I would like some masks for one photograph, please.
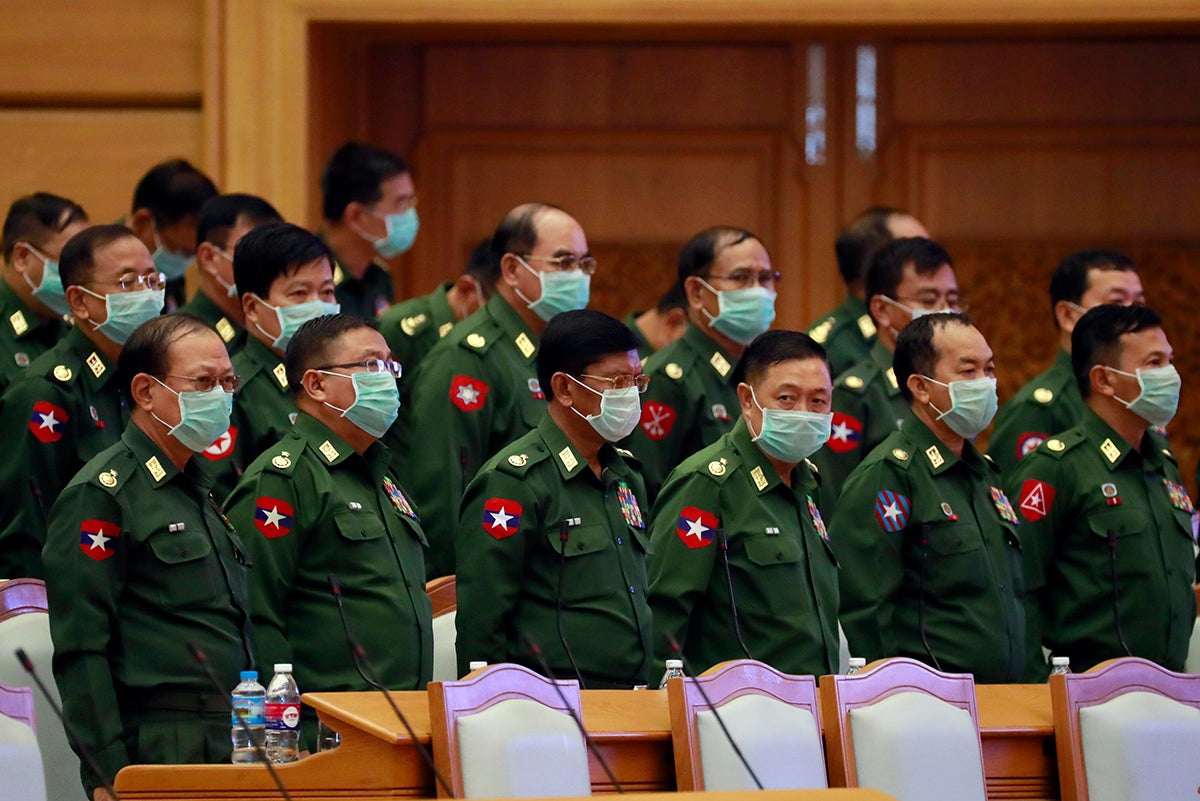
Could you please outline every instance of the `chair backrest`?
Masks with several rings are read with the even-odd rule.
[[[29,687],[10,687],[0,683],[0,778],[0,801],[44,801],[47,797],[42,760],[34,730],[33,696]],[[79,795],[78,785],[73,794]]]
[[[585,743],[570,714],[581,715],[581,697],[577,681],[561,681],[557,691],[550,680],[517,664],[494,664],[459,681],[432,682],[428,688],[435,762],[450,784],[456,797],[531,797],[591,795],[590,771]]]
[[[10,718],[24,723],[32,730],[36,730],[31,687],[25,687],[0,684],[0,713]]]
[[[876,662],[854,675],[823,676],[820,683],[822,717],[829,754],[831,785],[877,789],[901,801],[984,800],[986,795],[973,677],[968,674],[945,674],[912,659],[895,658]]]
[[[17,615],[33,612],[48,612],[45,584],[42,580],[30,578],[18,578],[0,582],[0,622]]]
[[[432,625],[433,645],[433,658],[432,681],[451,681],[458,678],[456,643],[456,609],[447,613],[433,617]]]
[[[1175,673],[1142,658],[1111,659],[1084,673],[1051,677],[1050,684],[1062,801],[1102,801],[1115,798],[1132,800],[1194,797],[1200,787],[1200,676]]]
[[[738,660],[718,664],[696,679],[671,679],[667,686],[678,789],[682,791],[751,790],[757,787],[729,742],[732,738],[765,789],[807,789],[828,787],[819,720],[816,680],[811,676],[788,676],[758,661]],[[720,716],[719,722],[703,696],[707,695]],[[727,739],[720,726],[722,721],[730,735]]]
[[[436,578],[426,583],[426,592],[432,602],[432,614],[434,618],[455,611],[457,607],[456,590],[456,576],[452,575]]]

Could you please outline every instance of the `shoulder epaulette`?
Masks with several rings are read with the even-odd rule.
[[[420,313],[402,318],[399,322],[399,327],[401,331],[405,336],[412,337],[421,332],[430,325],[431,319],[428,314],[421,312]]]
[[[462,337],[458,344],[466,350],[477,353],[485,353],[501,338],[501,331],[493,326],[484,325]]]
[[[727,453],[716,458],[708,461],[701,466],[698,471],[719,485],[723,484],[743,466],[743,462],[731,448]]]
[[[812,326],[807,332],[810,337],[819,344],[824,344],[828,338],[837,321],[833,315],[829,315]]]
[[[111,462],[94,476],[89,477],[89,483],[99,486],[110,494],[115,496],[121,491],[127,480],[136,471],[136,463],[129,451],[122,451],[115,455]]]
[[[1070,450],[1087,440],[1086,434],[1079,430],[1073,429],[1047,439],[1033,452],[1045,454],[1057,459]]]
[[[818,486],[822,485],[822,477],[816,464],[806,457],[803,462],[809,469]]]
[[[906,470],[911,466],[913,454],[908,450],[902,447],[893,447],[884,457],[885,460],[900,467],[901,469]]]
[[[303,437],[293,430],[278,444],[263,453],[271,455],[263,471],[286,475],[291,475],[294,471],[296,462],[305,445]]]
[[[838,377],[835,383],[835,387],[840,388],[844,388],[854,394],[859,395],[863,394],[871,378],[869,373],[859,370],[851,370]]]
[[[496,465],[497,470],[506,474],[518,477],[522,477],[535,465],[547,459],[550,454],[539,442],[521,450],[513,448],[513,452],[506,455],[501,455],[497,458]]]

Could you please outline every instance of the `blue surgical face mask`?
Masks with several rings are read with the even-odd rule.
[[[820,413],[803,410],[784,410],[765,408],[758,402],[754,388],[750,387],[754,403],[762,413],[762,429],[756,436],[751,429],[752,439],[766,455],[789,464],[798,463],[817,451],[830,438],[832,413]]]
[[[232,283],[226,284],[218,274],[213,277],[226,291],[228,298],[238,298],[238,293],[236,283]],[[233,257],[225,251],[219,248],[215,248],[219,255],[229,261],[232,266]]]
[[[381,216],[385,223],[386,233],[384,237],[373,241],[373,245],[377,253],[384,258],[390,258],[408,251],[414,244],[419,228],[419,220],[416,209],[410,206],[405,212]]]
[[[31,245],[26,244],[32,252],[43,262],[43,273],[40,283],[35,286],[26,273],[22,273],[22,277],[31,288],[33,296],[55,313],[61,315],[70,315],[70,309],[61,280],[57,261],[52,260]]]
[[[351,379],[355,390],[355,400],[348,408],[342,409],[326,402],[324,404],[337,411],[345,418],[371,436],[377,439],[382,437],[397,418],[400,402],[396,378],[389,372],[360,372],[349,375],[321,370],[324,374]]]
[[[156,249],[151,256],[157,270],[165,274],[168,280],[177,280],[182,278],[191,259],[190,255],[179,254],[164,247],[155,226],[153,232]]]
[[[273,339],[272,346],[280,351],[284,351],[297,330],[306,322],[317,317],[340,313],[340,304],[317,300],[286,306],[273,306],[255,294],[260,304],[275,313],[280,327],[280,334]],[[255,321],[255,327],[266,337],[272,336]]]
[[[938,419],[945,423],[955,433],[967,439],[973,439],[990,424],[998,408],[998,401],[995,378],[983,377],[975,379],[951,381],[947,384],[933,379],[928,376],[922,376],[933,383],[948,387],[950,392],[951,408],[944,413],[930,402],[929,406],[939,413]]]
[[[173,427],[151,412],[153,418],[169,428],[168,433],[191,451],[200,452],[206,449],[229,428],[234,393],[225,391],[219,384],[208,391],[190,391],[178,392],[154,376],[155,381],[177,396],[179,404],[180,422]]]
[[[702,285],[714,293],[718,299],[718,314],[714,317],[702,308],[705,315],[709,317],[709,325],[738,344],[747,345],[758,336],[769,329],[775,317],[775,292],[760,285],[742,289],[719,291],[702,279],[698,278]]]
[[[1181,377],[1173,364],[1164,367],[1139,369],[1133,374],[1109,367],[1108,370],[1123,375],[1137,378],[1140,388],[1140,394],[1130,402],[1119,398],[1115,399],[1152,425],[1163,428],[1172,421],[1177,411],[1181,387]]]
[[[104,322],[92,325],[96,330],[118,345],[123,345],[134,331],[143,323],[160,315],[165,301],[165,290],[142,290],[101,295],[80,285],[79,290],[105,301],[106,317]]]
[[[541,293],[539,299],[531,301],[516,288],[516,294],[528,304],[528,308],[546,322],[561,312],[580,310],[586,308],[590,299],[590,276],[579,269],[540,272],[533,269],[518,255],[517,259],[522,266],[538,277],[540,283]]]

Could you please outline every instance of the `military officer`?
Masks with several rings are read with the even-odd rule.
[[[130,424],[118,441],[90,460],[69,483],[52,510],[44,553],[56,679],[66,715],[83,745],[93,753],[105,777],[95,776],[84,761],[81,774],[90,798],[108,798],[100,785],[129,763],[229,762],[229,695],[216,692],[184,645],[195,643],[227,687],[253,662],[253,635],[246,603],[246,560],[241,540],[212,497],[209,478],[192,457],[226,427],[236,379],[223,342],[196,317],[175,314],[155,318],[139,327],[127,341],[118,361],[119,384],[132,403]],[[152,270],[145,247],[133,239]]]
[[[730,433],[685,460],[668,479],[654,506],[649,567],[656,632],[673,634],[697,672],[729,659],[755,658],[788,673],[820,675],[838,671],[838,566],[831,552],[821,506],[821,481],[807,457],[829,437],[831,380],[823,349],[804,333],[771,330],[753,340],[737,368],[737,388],[742,415]],[[664,635],[656,645],[660,659],[671,657],[671,644]]]
[[[1191,515],[1194,510],[1165,437],[1146,426],[1166,427],[1176,412],[1181,384],[1159,314],[1144,306],[1095,306],[1073,325],[1071,357],[1075,378],[1086,407],[1076,425],[1048,439],[1018,464],[1007,486],[1020,511],[1029,597],[1027,608],[1031,644],[1027,681],[1044,681],[1046,666],[1040,645],[1070,659],[1073,671],[1086,670],[1106,659],[1129,655],[1147,658],[1173,671],[1183,670],[1196,613]]]
[[[1111,250],[1087,250],[1070,254],[1058,265],[1050,281],[1051,304],[1059,334],[1060,349],[1054,363],[1045,371],[1031,380],[999,410],[987,450],[1005,475],[1009,476],[1022,458],[1051,436],[1075,426],[1082,417],[1085,405],[1073,375],[1071,364],[1071,337],[1075,324],[1088,309],[1104,303],[1144,304],[1145,296],[1136,267],[1128,257]]]
[[[959,311],[963,308],[950,255],[938,244],[926,238],[902,238],[885,245],[878,251],[867,272],[867,291],[871,316],[878,326],[877,336],[868,356],[845,371],[834,384],[832,433],[829,442],[813,456],[832,498],[836,498],[847,476],[867,455],[900,426],[908,414],[909,401],[903,396],[892,365],[892,355],[899,330],[915,317],[941,310]]]
[[[139,324],[160,314],[163,306],[165,277],[157,271],[146,247],[124,226],[108,225],[85,228],[62,247],[59,270],[75,326],[60,342],[29,365],[28,375],[7,390],[0,413],[0,436],[6,444],[8,458],[0,462],[0,484],[6,488],[7,500],[0,508],[0,575],[43,577],[39,556],[45,537],[46,514],[59,493],[83,465],[120,438],[128,413],[121,401],[113,367],[125,341]]]
[[[254,567],[250,577],[250,604],[259,642],[259,664],[293,662],[297,684],[309,691],[369,690],[356,670],[351,651],[343,645],[338,608],[330,594],[329,574],[336,574],[342,587],[347,622],[363,648],[369,668],[386,687],[399,690],[423,690],[432,673],[431,603],[425,592],[424,537],[416,510],[393,476],[385,447],[378,441],[397,414],[399,364],[390,360],[388,348],[374,322],[348,315],[331,315],[308,321],[296,332],[287,350],[287,370],[299,415],[291,431],[252,463],[227,503],[230,518],[244,534]]]
[[[670,471],[689,455],[714,442],[733,427],[738,401],[733,371],[748,342],[769,328],[775,316],[775,286],[781,274],[772,268],[770,257],[763,243],[751,231],[722,225],[701,231],[682,247],[677,264],[678,279],[687,295],[689,324],[682,337],[654,354],[645,367],[653,379],[644,402],[642,421],[625,443],[641,459],[649,496],[653,499]]]
[[[40,192],[16,199],[10,207],[4,221],[2,237],[5,267],[0,287],[0,392],[24,375],[33,360],[51,348],[66,331],[63,315],[69,312],[58,271],[58,261],[63,245],[87,225],[87,217],[83,209],[72,201],[49,193]]]
[[[179,309],[200,317],[221,336],[232,357],[245,346],[246,337],[244,313],[233,274],[233,255],[236,244],[247,232],[260,225],[273,222],[282,222],[280,215],[268,202],[256,196],[244,194],[227,194],[212,198],[201,207],[197,221],[196,261],[198,266],[198,287],[191,300]]]
[[[659,299],[654,308],[641,312],[631,312],[626,318],[625,323],[638,339],[639,356],[644,360],[651,354],[662,349],[682,336],[687,326],[687,299],[681,283],[677,280]]]
[[[939,313],[918,318],[904,328],[897,339],[894,367],[902,391],[911,404],[911,416],[852,472],[837,503],[831,523],[831,540],[840,565],[841,621],[852,654],[871,660],[892,656],[914,657],[949,672],[971,672],[979,683],[1015,682],[1021,678],[1025,637],[1017,519],[993,465],[976,450],[971,440],[989,424],[997,406],[992,351],[981,334],[959,313]]]
[[[619,321],[600,312],[584,310],[559,314],[545,329],[536,369],[548,400],[536,428],[505,447],[484,465],[466,490],[456,537],[458,568],[457,654],[460,672],[465,673],[470,661],[515,662],[543,670],[526,645],[526,638],[539,645],[554,676],[577,679],[589,689],[630,688],[648,683],[653,644],[645,565],[647,509],[643,484],[629,453],[613,446],[639,420],[639,395],[646,385],[633,334]]]
[[[501,222],[492,237],[490,263],[496,277],[496,292],[479,311],[458,325],[432,349],[414,377],[412,403],[401,409],[400,425],[410,432],[407,453],[397,462],[399,475],[417,500],[430,542],[430,575],[435,576],[454,573],[454,530],[463,489],[481,465],[499,449],[537,425],[545,409],[544,396],[534,365],[539,336],[554,314],[587,306],[591,276],[597,269],[582,228],[568,213],[554,206],[532,202],[512,209]]]
[[[866,274],[875,252],[894,239],[909,237],[929,237],[927,230],[914,216],[895,208],[873,207],[861,213],[835,239],[835,252],[839,272],[847,288],[847,297],[841,306],[822,316],[809,328],[808,333],[827,350],[834,378],[868,356],[876,336],[876,324],[869,313],[865,283]]]

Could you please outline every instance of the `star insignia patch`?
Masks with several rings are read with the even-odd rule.
[[[911,509],[911,502],[906,496],[889,490],[882,490],[876,495],[875,510],[875,518],[884,531],[891,533],[901,531],[907,526]]]
[[[293,507],[286,502],[269,496],[260,496],[256,502],[254,524],[259,531],[266,537],[270,539],[279,538],[287,535],[292,528],[294,512]]]
[[[482,525],[484,530],[496,539],[503,539],[517,533],[520,525],[523,509],[522,505],[512,500],[498,497],[494,497],[485,502],[483,512]]]
[[[704,548],[712,544],[718,523],[718,519],[711,513],[698,508],[689,506],[682,509],[677,524],[677,534],[680,540],[690,549]]]
[[[111,522],[93,519],[88,519],[81,522],[80,549],[85,555],[96,561],[102,561],[116,554],[116,549],[121,530],[119,526]]]
[[[1028,479],[1023,483],[1020,494],[1018,506],[1023,516],[1032,523],[1044,518],[1049,514],[1056,494],[1055,488],[1048,483],[1034,479]]]
[[[844,453],[854,450],[860,443],[862,432],[862,423],[854,417],[834,410],[831,425],[831,434],[826,444],[833,453]]]
[[[676,412],[671,406],[654,401],[650,401],[643,404],[642,415],[640,424],[643,430],[651,440],[660,440],[665,438],[670,432],[676,419]]]
[[[33,406],[29,429],[35,438],[44,443],[49,444],[57,442],[61,439],[69,418],[64,409],[47,401],[36,401]]]
[[[482,381],[465,375],[457,375],[452,380],[449,392],[450,399],[456,407],[465,412],[475,411],[484,407],[489,390],[489,386]]]

